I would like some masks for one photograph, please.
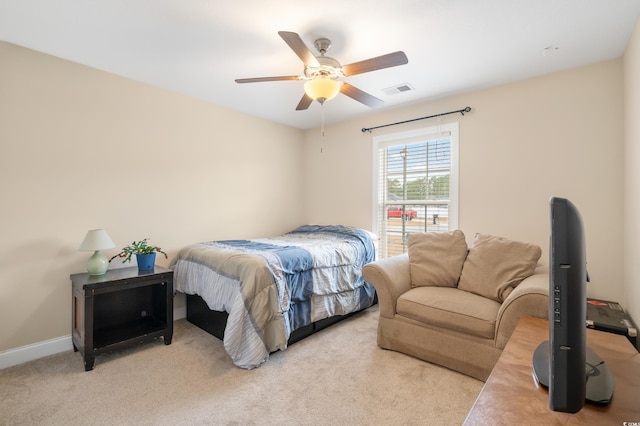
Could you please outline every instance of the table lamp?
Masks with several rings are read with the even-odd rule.
[[[103,275],[107,270],[109,264],[108,259],[99,251],[101,250],[114,248],[115,245],[107,233],[104,229],[95,229],[88,231],[78,250],[81,251],[94,251],[94,253],[89,259],[87,263],[87,270],[90,275]]]

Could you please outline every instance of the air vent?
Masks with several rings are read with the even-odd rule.
[[[382,89],[383,92],[388,95],[393,95],[409,91],[414,90],[413,86],[412,86],[408,83],[403,83],[398,85],[384,89]]]
[[[551,45],[544,48],[542,54],[543,57],[558,55],[560,52],[560,46],[558,45]]]

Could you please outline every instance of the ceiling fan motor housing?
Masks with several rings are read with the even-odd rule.
[[[333,58],[325,56],[320,56],[316,58],[320,66],[316,67],[308,65],[305,66],[304,74],[308,78],[326,77],[328,78],[337,79],[344,76],[341,65],[338,61]]]
[[[314,41],[314,45],[320,54],[316,59],[319,65],[320,66],[305,65],[304,72],[305,77],[311,79],[322,77],[326,78],[337,79],[344,76],[341,65],[336,59],[324,55],[331,48],[331,41],[327,38],[320,38]]]

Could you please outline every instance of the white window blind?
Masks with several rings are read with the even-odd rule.
[[[374,144],[377,148],[377,155],[374,161],[375,213],[374,221],[380,238],[378,254],[380,258],[401,254],[407,252],[407,236],[412,233],[427,232],[446,232],[457,227],[457,196],[458,124],[454,123],[446,125],[378,137],[374,138]]]

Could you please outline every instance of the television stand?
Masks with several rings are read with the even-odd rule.
[[[548,391],[535,381],[532,370],[532,355],[541,342],[549,339],[549,321],[525,316],[520,320],[467,417],[464,425],[523,425],[527,424],[562,425],[621,425],[625,422],[638,422],[640,418],[640,408],[637,395],[640,388],[640,355],[625,336],[590,329],[586,330],[587,346],[591,347],[605,360],[615,380],[615,394],[608,405],[586,404],[579,412],[574,414],[549,410]]]
[[[608,404],[612,398],[614,383],[613,376],[607,364],[591,348],[587,346],[586,355],[586,364],[585,369],[587,381],[586,382],[586,395],[585,400],[590,403],[602,405]],[[549,340],[540,343],[533,355],[533,370],[535,377],[539,384],[548,389],[549,385]]]

